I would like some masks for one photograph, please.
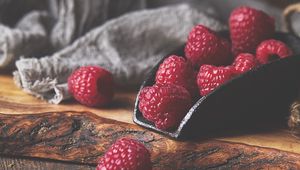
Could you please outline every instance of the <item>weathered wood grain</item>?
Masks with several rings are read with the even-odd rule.
[[[81,105],[73,101],[65,102],[59,105],[51,105],[43,101],[37,99],[23,92],[15,86],[10,76],[0,76],[0,113],[5,113],[0,115],[0,154],[30,157],[54,159],[58,160],[76,162],[89,164],[95,166],[97,161],[97,157],[101,156],[105,151],[117,138],[124,137],[131,137],[137,139],[146,144],[152,154],[152,158],[154,165],[154,169],[192,169],[196,167],[199,169],[237,168],[256,168],[261,167],[266,168],[270,167],[275,168],[299,168],[299,155],[293,153],[300,153],[300,143],[298,139],[294,137],[285,130],[277,130],[266,132],[259,131],[252,134],[241,132],[233,136],[230,133],[216,139],[196,141],[192,142],[182,142],[174,141],[160,135],[141,128],[133,124],[131,118],[134,100],[136,92],[118,92],[112,106],[105,108],[89,108]],[[263,148],[261,147],[276,148],[280,150]],[[261,146],[256,147],[250,145]]]
[[[175,141],[131,124],[116,121],[99,117],[88,112],[52,112],[32,115],[14,115],[0,114],[0,153],[8,155],[17,155],[52,159],[96,165],[97,160],[116,139],[123,137],[128,137],[136,139],[144,143],[151,153],[154,169],[190,169],[199,168],[204,169],[227,168],[240,168],[244,169],[255,168],[273,168],[296,169],[300,168],[300,155],[277,150],[227,142],[212,140],[188,142]]]
[[[1,156],[0,159],[0,169],[3,170],[95,170],[95,166],[86,165],[78,164],[73,164],[65,162],[49,160],[39,159],[30,159],[26,158]]]
[[[6,76],[0,75],[0,112],[10,114],[33,114],[43,112],[48,112],[71,111],[69,110],[81,112],[88,111],[93,113],[101,117],[107,118],[129,123],[133,123],[132,118],[132,112],[137,91],[131,90],[133,91],[118,91],[115,96],[112,104],[107,107],[103,108],[97,108],[87,107],[78,103],[74,100],[67,101],[62,103],[58,105],[50,104],[45,101],[36,98],[24,92],[15,85],[11,76]]]
[[[136,92],[132,91],[121,91],[117,92],[113,103],[110,107],[104,108],[90,108],[79,104],[75,101],[68,101],[58,105],[52,105],[45,102],[23,92],[23,91],[16,87],[11,76],[7,75],[0,75],[0,113],[13,114],[34,114],[44,112],[60,112],[69,111],[86,112],[90,112],[101,117],[119,121],[128,123],[133,124],[132,119],[132,115],[135,97],[136,97]],[[249,133],[244,131],[240,129],[236,129],[238,133],[229,132],[223,133],[222,137],[218,136],[218,140],[242,143],[251,145],[274,148],[285,151],[300,153],[300,140],[294,136],[286,129],[275,129],[271,131],[263,131],[258,128],[253,132]]]

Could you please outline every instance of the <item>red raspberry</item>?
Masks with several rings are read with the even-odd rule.
[[[199,67],[204,64],[222,65],[230,63],[231,58],[230,51],[231,51],[229,42],[228,41],[217,36],[216,32],[213,31],[206,27],[202,25],[196,25],[189,34],[187,42],[185,48],[185,54],[187,58],[191,61],[194,66]]]
[[[265,64],[272,60],[279,58],[284,58],[289,56],[293,54],[292,50],[284,43],[280,41],[272,39],[270,39],[262,42],[261,43],[258,47],[256,51],[256,57],[258,61],[262,64]]]
[[[249,53],[242,53],[238,55],[234,61],[233,64],[232,64],[235,69],[235,70],[237,74],[241,74],[250,70],[257,66],[258,63],[257,62],[255,56]]]
[[[146,119],[154,123],[157,128],[165,130],[170,130],[178,126],[180,122],[188,111],[192,104],[192,100],[190,95],[188,91],[184,88],[180,86],[172,84],[156,84],[151,87],[146,87],[141,90],[139,97],[139,108],[145,118]]]
[[[76,70],[72,73],[68,79],[68,85],[69,91],[73,96],[76,100],[82,104],[89,106],[102,106],[107,104],[112,100],[113,94],[113,78],[111,73],[104,69],[100,67],[92,66],[85,66],[87,67],[82,67]]]
[[[142,170],[140,169],[147,170],[151,170],[152,168],[150,156],[149,152],[144,145],[139,142],[135,140],[126,138],[122,138],[122,139],[117,140],[108,150],[102,158],[100,158],[98,165],[96,169],[97,170]]]
[[[222,67],[218,67],[210,65],[202,65],[200,68],[197,78],[197,82],[200,92],[201,95],[204,96],[208,94],[212,91],[217,87],[229,80],[235,75],[235,70],[232,66]]]
[[[192,66],[190,62],[184,58],[174,55],[170,56],[164,60],[162,64],[160,64],[159,68],[156,74],[156,83],[159,84],[173,84],[178,85],[184,87],[190,92],[191,96],[197,96],[197,92],[198,88],[196,82],[196,75]]]
[[[260,42],[271,37],[274,33],[275,29],[274,19],[262,11],[257,10],[246,6],[235,8],[232,12],[229,19],[230,34],[232,43],[233,52],[236,56],[240,53],[254,53],[256,48]]]

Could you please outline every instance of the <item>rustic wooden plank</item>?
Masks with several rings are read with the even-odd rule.
[[[11,76],[0,75],[0,112],[4,113],[13,114],[33,114],[43,112],[49,112],[68,111],[72,110],[81,112],[88,111],[102,117],[116,120],[133,124],[132,118],[132,114],[135,98],[137,92],[133,90],[123,92],[122,90],[117,92],[111,105],[105,108],[93,108],[84,106],[73,100],[67,101],[62,103],[58,105],[50,104],[45,101],[36,98],[26,93],[21,90],[15,85]]]
[[[35,159],[21,158],[13,157],[1,156],[0,159],[0,169],[3,170],[95,170],[95,166],[86,165],[74,164],[58,161],[49,160]]]
[[[296,153],[300,153],[300,138],[291,133],[291,131],[287,129],[276,129],[264,132],[258,131],[255,133],[248,133],[241,134],[234,136],[228,136],[220,138],[217,138],[218,140],[227,141],[235,143],[242,143],[250,145],[258,146],[263,147],[269,147],[291,152]]]
[[[129,92],[117,92],[116,98],[111,106],[107,108],[90,108],[79,104],[75,101],[71,101],[65,102],[59,105],[51,105],[44,101],[35,98],[25,93],[18,88],[14,84],[11,76],[7,75],[0,75],[0,112],[8,114],[34,114],[44,112],[59,112],[68,111],[87,112],[91,112],[101,117],[116,120],[133,124],[132,119],[132,114],[134,102],[136,94],[137,93],[133,91]],[[236,134],[230,133],[224,134],[222,138],[220,137],[217,139],[219,140],[242,143],[259,146],[266,147],[274,148],[285,151],[300,153],[300,140],[296,137],[291,134],[288,130],[284,129],[274,129],[276,130],[262,132],[258,129],[257,131],[251,133],[240,131]]]
[[[0,153],[5,154],[46,158],[85,163],[96,165],[97,157],[101,156],[108,147],[119,137],[128,136],[138,139],[145,143],[152,153],[152,158],[156,169],[171,169],[175,167],[181,167],[190,168],[200,166],[206,169],[213,166],[226,168],[232,166],[267,167],[272,163],[271,167],[280,167],[278,161],[289,161],[281,166],[290,167],[298,167],[299,163],[296,161],[300,156],[287,152],[283,152],[272,149],[267,149],[234,143],[242,143],[246,144],[279,149],[279,150],[300,153],[300,142],[286,130],[277,130],[265,132],[260,132],[252,134],[238,133],[240,135],[220,137],[216,140],[206,140],[190,142],[179,142],[173,141],[162,136],[141,128],[133,124],[131,116],[136,92],[117,92],[115,100],[111,106],[106,108],[89,108],[76,103],[76,101],[69,101],[59,105],[52,105],[31,96],[23,92],[14,85],[11,76],[0,76],[0,113],[5,113],[0,116]],[[275,154],[276,161],[271,160]],[[240,155],[236,160],[234,155]],[[223,161],[228,162],[221,166]],[[33,114],[31,115],[18,115],[20,114]],[[260,160],[261,165],[257,164]],[[255,152],[254,156],[250,156]]]
[[[179,168],[186,169],[201,168],[205,169],[220,168],[275,168],[296,169],[300,168],[300,155],[292,153],[271,149],[240,144],[210,140],[189,142],[175,141],[132,124],[124,123],[100,117],[88,112],[51,112],[32,115],[14,115],[0,114],[0,154],[17,155],[52,159],[96,165],[98,157],[104,154],[105,150],[117,139],[124,137],[128,137],[136,139],[144,143],[151,153],[153,164],[155,169],[175,169]]]

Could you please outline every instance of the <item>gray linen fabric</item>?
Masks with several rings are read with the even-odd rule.
[[[11,28],[0,23],[0,68],[8,67],[20,56],[27,57],[31,57],[36,55],[46,49],[47,49],[48,42],[47,31],[43,24],[49,21],[49,17],[46,12],[32,11],[23,18],[17,23],[15,28]]]
[[[109,19],[119,16],[127,12],[145,8],[145,4],[144,0],[61,0],[28,0],[24,1],[16,0],[0,0],[0,71],[4,69],[12,69],[15,61],[21,57],[33,57],[38,58],[57,51],[71,44],[76,39],[80,37],[93,28],[100,25]]]
[[[60,49],[68,45],[77,38],[81,36],[92,28],[96,27],[104,22],[109,19],[120,15],[126,12],[145,8],[145,2],[142,0],[49,0],[49,8],[50,12],[55,19],[55,23],[51,31],[50,39],[55,49]]]
[[[21,59],[16,62],[17,70],[14,74],[17,83],[27,92],[39,97],[47,100],[52,103],[59,103],[64,99],[69,97],[66,83],[68,75],[75,69],[84,65],[96,65],[104,67],[112,72],[117,83],[121,85],[135,85],[141,82],[150,69],[155,65],[160,58],[172,51],[185,42],[188,33],[193,26],[200,23],[216,30],[224,29],[225,27],[216,20],[206,15],[187,5],[172,6],[149,10],[145,10],[124,15],[118,18],[107,22],[103,25],[94,29],[65,48],[49,56],[39,59],[33,58]]]
[[[88,65],[96,65],[104,67],[112,72],[117,83],[124,86],[138,85],[149,71],[157,62],[162,57],[174,50],[185,42],[189,31],[195,24],[203,24],[217,31],[225,28],[229,13],[234,7],[245,4],[265,10],[276,18],[277,22],[281,19],[281,12],[278,8],[259,0],[248,1],[244,0],[227,0],[226,2],[217,0],[189,0],[185,1],[175,0],[57,0],[29,0],[25,1],[15,0],[0,0],[0,70],[7,70],[16,69],[13,74],[16,84],[26,92],[40,98],[57,104],[69,97],[66,81],[72,71],[81,66]],[[184,3],[186,4],[170,6],[170,4]],[[280,23],[277,28],[281,30]]]

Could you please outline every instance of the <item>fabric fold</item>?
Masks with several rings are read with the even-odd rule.
[[[48,41],[47,32],[45,25],[49,22],[50,18],[46,12],[36,11],[32,11],[21,19],[17,24],[15,28],[11,28],[0,23],[0,68],[6,68],[13,65],[15,60],[17,60],[20,56],[27,57],[39,56],[49,49],[49,45]]]
[[[32,58],[23,58],[16,62],[17,69],[14,73],[15,80],[25,91],[43,99],[47,100],[51,103],[59,103],[70,96],[67,91],[67,78],[73,70],[81,66],[90,65],[95,65],[104,67],[113,73],[116,83],[122,86],[136,85],[142,81],[150,70],[159,60],[162,57],[173,51],[180,46],[183,45],[186,40],[188,33],[194,25],[199,24],[205,25],[217,31],[226,28],[219,21],[205,14],[186,4],[164,7],[150,10],[146,10],[130,13],[109,21],[102,25],[92,30],[85,35],[75,41],[72,44],[50,56],[44,57],[40,59]]]
[[[67,46],[80,36],[89,31],[93,28],[100,25],[104,22],[111,18],[116,17],[124,13],[131,11],[145,8],[145,0],[113,0],[115,1],[107,0],[49,0],[49,11],[55,20],[53,27],[51,30],[50,39],[52,44],[55,48],[57,50]]]

